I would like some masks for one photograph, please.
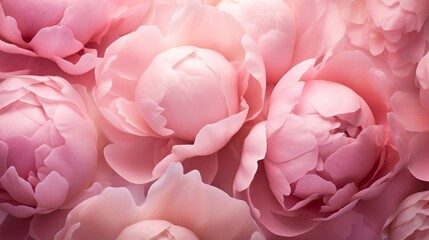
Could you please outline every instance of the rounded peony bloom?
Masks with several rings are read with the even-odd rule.
[[[382,0],[335,0],[339,5],[345,19],[348,22],[347,33],[353,45],[367,49],[375,56],[381,56],[393,69],[395,74],[399,76],[406,76],[413,72],[418,62],[427,51],[429,47],[428,43],[429,39],[429,2],[425,0],[410,1],[404,0],[392,0],[388,1]]]
[[[345,24],[336,5],[328,0],[319,1],[311,0],[294,1],[272,0],[268,1],[236,0],[223,0],[218,3],[217,7],[231,14],[241,23],[248,34],[257,41],[259,51],[261,52],[264,61],[267,77],[267,83],[277,83],[284,74],[293,66],[305,59],[312,58],[317,58],[323,56],[327,50],[335,46],[344,35],[345,31]],[[319,39],[315,43],[314,39]]]
[[[428,214],[429,208],[429,194],[428,190],[423,192],[416,193],[406,198],[398,207],[396,211],[391,214],[384,227],[382,234],[382,239],[397,240],[404,240],[425,239],[429,238]]]
[[[91,186],[95,175],[97,160],[97,135],[95,127],[88,115],[85,103],[76,90],[64,79],[56,77],[22,76],[10,78],[0,83],[0,166],[0,208],[8,213],[20,218],[28,217],[37,213],[44,214],[65,206],[73,199],[78,198],[83,191]]]
[[[395,148],[386,117],[388,110],[388,95],[390,75],[380,64],[359,51],[345,51],[329,56],[316,66],[312,66],[316,60],[308,60],[296,66],[283,77],[275,87],[270,98],[267,120],[259,123],[251,130],[244,143],[241,163],[234,182],[235,190],[240,192],[237,194],[247,200],[253,211],[254,216],[267,233],[285,237],[291,237],[303,234],[318,226],[321,222],[331,220],[349,211],[361,200],[365,200],[375,197],[403,165]]]
[[[248,206],[245,202],[230,197],[219,189],[202,183],[197,170],[184,175],[180,164],[173,164],[163,176],[150,187],[146,198],[141,206],[137,205],[135,200],[129,190],[125,188],[108,188],[102,193],[83,202],[74,208],[69,214],[63,229],[56,235],[55,239],[106,239],[178,239],[182,240],[201,239],[262,239],[250,214]]]
[[[263,64],[254,42],[244,32],[240,25],[229,15],[212,6],[202,5],[196,1],[188,1],[182,8],[175,12],[171,19],[167,32],[163,34],[156,26],[141,26],[137,32],[126,35],[114,43],[107,49],[105,58],[96,68],[96,86],[94,90],[94,97],[105,120],[100,126],[111,143],[105,148],[104,153],[107,161],[116,172],[129,181],[135,183],[145,183],[160,177],[171,162],[199,158],[196,164],[205,168],[204,172],[215,172],[218,164],[200,164],[204,159],[213,162],[210,155],[222,148],[246,121],[256,117],[263,107],[265,80]]]
[[[14,70],[14,64],[29,69],[15,69],[21,71],[25,70],[33,71],[42,65],[48,68],[53,68],[45,61],[40,61],[38,65],[33,60],[39,58],[47,59],[54,62],[65,72],[71,74],[82,74],[94,68],[97,61],[99,46],[102,41],[108,41],[126,32],[134,31],[143,18],[150,5],[150,1],[117,0],[103,0],[95,2],[90,0],[38,1],[26,1],[0,0],[0,59],[2,59],[2,72]],[[27,62],[27,65],[22,66],[23,62]]]

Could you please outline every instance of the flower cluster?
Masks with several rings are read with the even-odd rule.
[[[396,240],[429,238],[429,146],[429,2],[425,0],[68,0],[59,1],[0,0],[0,239],[18,240],[107,239],[261,239],[322,240],[335,239]]]

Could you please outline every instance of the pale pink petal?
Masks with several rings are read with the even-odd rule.
[[[201,129],[197,135],[193,144],[192,145],[186,144],[181,144],[173,146],[171,154],[162,160],[155,168],[153,173],[158,176],[162,174],[167,168],[170,163],[184,160],[184,159],[196,156],[208,155],[217,151],[227,144],[231,137],[239,131],[245,120],[247,113],[247,109],[213,124],[208,124]],[[210,142],[205,140],[210,139]]]
[[[235,191],[242,191],[248,188],[258,168],[258,161],[264,159],[266,154],[267,149],[266,134],[266,122],[261,122],[253,127],[249,134],[244,141],[240,164],[235,177],[234,182],[234,187]]]
[[[85,0],[76,1],[76,2],[64,11],[64,15],[61,21],[61,25],[65,26],[70,29],[73,33],[75,39],[79,40],[82,44],[86,44],[90,40],[94,40],[99,41],[101,36],[107,29],[109,25],[111,16],[114,14],[114,6],[115,4],[111,1],[107,1],[103,0],[96,2]]]
[[[315,193],[323,195],[330,195],[334,194],[337,190],[336,186],[334,183],[327,181],[319,176],[314,174],[307,174],[301,178],[297,181],[297,184],[293,195],[302,198],[306,198],[310,196],[311,194]]]
[[[341,17],[338,7],[334,2],[327,0],[320,1],[310,0],[305,0],[296,2],[297,20],[296,18],[297,26],[296,41],[294,49],[294,54],[293,63],[298,63],[309,58],[318,58],[327,52],[329,49],[334,47],[344,36],[346,29],[345,23]],[[319,39],[316,42],[315,39]]]
[[[96,54],[92,53],[86,53],[81,56],[77,57],[79,58],[77,62],[68,61],[67,58],[63,58],[56,56],[52,56],[50,59],[56,63],[60,69],[61,69],[67,73],[77,75],[83,74],[91,70],[95,67],[98,62],[99,59],[97,58]]]
[[[29,44],[36,53],[41,56],[49,58],[55,56],[62,57],[66,57],[81,50],[83,47],[82,43],[75,39],[71,30],[65,26],[52,26],[54,27],[45,28],[39,31],[31,41]]]
[[[53,2],[51,1],[41,1],[37,2],[29,1],[23,1],[18,3],[14,1],[7,0],[2,2],[3,11],[5,15],[13,17],[17,22],[18,27],[24,39],[30,39],[35,36],[38,31],[43,28],[53,26],[59,23],[62,17],[63,12],[69,3],[66,1]],[[34,14],[29,14],[30,11]]]
[[[58,172],[53,171],[42,181],[35,187],[34,194],[35,199],[38,203],[38,207],[43,211],[45,209],[55,209],[61,207],[66,201],[68,196],[69,186],[67,180],[57,173]]]
[[[268,116],[267,136],[269,136],[284,124],[284,120],[287,115],[291,113],[295,105],[299,103],[302,92],[304,86],[304,82],[298,82],[307,70],[314,64],[315,60],[311,59],[301,63],[296,66],[283,76],[282,78],[276,86],[273,91],[270,100],[270,106]]]
[[[199,238],[191,231],[187,229],[180,226],[175,225],[163,220],[146,220],[134,224],[127,227],[122,231],[116,240],[141,239],[151,239],[167,237],[172,237],[178,240],[198,240]]]
[[[365,128],[354,142],[344,146],[327,158],[324,164],[324,172],[328,173],[332,178],[334,183],[338,186],[343,186],[348,183],[353,182],[357,185],[370,173],[381,153],[383,146],[378,143],[375,139],[383,137],[384,129],[380,126],[370,126],[372,127]]]
[[[410,145],[410,159],[408,163],[408,167],[412,174],[419,179],[426,181],[429,181],[429,150],[427,147],[429,140],[429,133],[425,132],[426,133],[419,133],[414,136],[409,143]]]
[[[252,184],[249,189],[250,200],[255,210],[257,210],[259,214],[257,218],[260,223],[271,233],[281,236],[292,237],[300,235],[316,227],[321,222],[309,220],[309,216],[293,217],[283,216],[278,213],[284,210],[273,195],[270,188],[268,187],[267,177],[262,166],[261,171],[258,171]]]
[[[152,185],[148,193],[147,198],[142,207],[143,215],[149,219],[162,219],[191,230],[200,239],[248,239],[256,229],[248,207],[246,203],[232,198],[222,191],[214,187],[202,183],[199,174],[195,171],[189,173],[185,175],[182,174],[182,167],[178,164],[173,164],[168,170],[165,175]],[[213,211],[211,210],[221,207],[223,211]],[[189,209],[194,209],[190,215]],[[170,204],[172,200],[176,204]]]
[[[289,161],[308,153],[314,152],[316,154],[314,161],[303,164],[307,166],[304,171],[304,173],[315,167],[318,153],[317,140],[311,132],[304,122],[305,120],[298,116],[293,114],[290,114],[284,118],[284,124],[275,132],[268,137],[268,145],[267,156],[272,162],[280,163]]]
[[[168,37],[176,46],[185,44],[214,50],[220,53],[230,61],[243,59],[244,51],[242,50],[241,41],[244,31],[240,24],[230,15],[226,12],[220,11],[214,7],[206,5],[201,5],[200,1],[191,0],[186,3],[184,7],[174,13],[169,26],[168,33]],[[210,29],[209,33],[206,29]],[[234,48],[234,52],[230,50]],[[228,36],[226,37],[219,37],[221,36]],[[193,20],[198,19],[198,21]]]
[[[10,166],[7,171],[0,177],[0,181],[3,187],[8,193],[12,198],[21,203],[35,207],[36,201],[32,187],[29,183],[19,176],[15,168]]]
[[[406,130],[413,131],[429,131],[429,111],[422,107],[419,100],[417,95],[398,91],[392,96],[390,100],[391,105],[396,118],[403,126]]]
[[[250,75],[248,80],[246,92],[244,93],[244,97],[249,107],[248,119],[253,119],[261,112],[264,105],[265,96],[266,80],[266,76],[262,59],[258,50],[255,42],[248,36],[245,34],[241,40],[242,45],[245,50],[244,64],[247,70]]]
[[[118,142],[107,145],[104,150],[104,153],[106,160],[113,169],[121,176],[129,181],[137,184],[144,183],[151,181],[158,176],[153,174],[153,170],[160,159],[158,145],[164,142],[155,138],[147,137],[134,142]]]
[[[64,228],[56,234],[55,239],[97,239],[114,240],[125,227],[137,222],[138,218],[138,209],[130,192],[124,188],[108,188],[101,194],[83,202],[71,211],[67,218]],[[105,210],[109,208],[109,212]]]

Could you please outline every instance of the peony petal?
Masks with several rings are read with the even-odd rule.
[[[74,38],[73,33],[70,29],[65,26],[53,26],[51,27],[44,28],[38,32],[30,42],[30,45],[37,54],[43,57],[49,58],[57,56],[58,57],[66,57],[77,52],[83,48],[82,43],[78,41]]]
[[[334,183],[338,186],[344,186],[349,183],[353,182],[357,185],[364,179],[365,179],[379,159],[383,146],[376,140],[383,137],[384,131],[382,126],[372,126],[363,130],[355,141],[341,148],[326,159],[324,166],[324,172],[328,173],[332,178]]]
[[[64,228],[59,231],[55,237],[56,240],[63,239],[97,239],[114,240],[126,226],[128,226],[138,221],[138,217],[139,211],[130,192],[125,188],[108,188],[100,194],[83,202],[72,210],[68,216]]]
[[[322,195],[330,195],[334,194],[337,190],[337,189],[334,183],[327,181],[319,176],[314,174],[306,174],[306,175],[299,179],[297,182],[293,195],[302,198],[306,198],[310,196],[311,194],[316,193]]]
[[[152,171],[155,167],[161,156],[159,156],[159,144],[164,145],[168,144],[164,141],[149,137],[142,138],[137,141],[128,143],[126,142],[118,142],[107,145],[104,151],[105,158],[111,167],[120,175],[127,180],[136,184],[146,183],[159,176],[153,174]]]
[[[174,13],[171,19],[168,31],[168,37],[176,46],[185,45],[190,45],[202,48],[206,48],[214,50],[220,53],[231,61],[243,59],[244,52],[241,46],[241,39],[244,33],[244,31],[240,24],[229,14],[214,7],[202,4],[195,0],[191,0],[186,2],[185,6]],[[198,18],[198,22],[194,20]],[[209,33],[206,29],[210,29]],[[230,50],[234,48],[234,52]],[[221,37],[218,36],[228,36],[219,38]]]
[[[183,175],[183,170],[180,164],[171,164],[165,175],[152,185],[142,206],[142,210],[146,219],[162,219],[183,227],[192,230],[199,239],[249,239],[251,235],[256,229],[248,207],[245,202],[232,198],[222,191],[212,186],[203,184],[199,175],[196,171]],[[224,211],[211,211],[221,206]],[[193,210],[191,215],[189,211],[191,207]],[[172,200],[175,204],[171,204]]]
[[[85,45],[88,41],[93,40],[99,41],[100,35],[106,31],[110,23],[111,17],[114,13],[114,2],[105,0],[101,0],[96,3],[96,2],[84,0],[76,1],[76,2],[64,11],[64,15],[61,21],[60,25],[65,26],[72,31],[75,38],[83,44]]]
[[[23,204],[30,205],[36,205],[36,199],[34,198],[34,194],[32,186],[26,181],[19,176],[14,166],[8,168],[4,174],[0,177],[0,181],[3,187],[8,193],[9,195],[17,201]]]
[[[217,151],[226,145],[233,135],[237,133],[242,126],[247,115],[247,109],[236,114],[212,124],[209,124],[203,127],[197,135],[193,145],[183,144],[173,146],[171,154],[163,159],[154,169],[154,174],[158,176],[163,173],[171,162],[178,162],[191,157],[209,155]],[[206,141],[206,139],[210,139],[212,141]]]
[[[261,122],[253,127],[248,135],[244,141],[243,149],[241,154],[241,158],[240,165],[237,171],[234,181],[234,191],[242,191],[248,188],[255,175],[258,168],[258,161],[264,159],[266,154],[267,149],[266,134],[266,122]]]
[[[396,118],[403,126],[406,130],[413,131],[429,131],[429,111],[423,108],[420,103],[417,95],[403,92],[397,92],[391,97],[390,101],[392,108]]]
[[[429,133],[425,132],[426,133],[419,133],[414,136],[411,140],[409,144],[410,144],[410,159],[408,163],[408,167],[412,174],[419,179],[425,181],[429,181],[429,152],[427,148],[427,144],[429,141]]]
[[[306,153],[315,152],[316,156],[318,152],[317,140],[311,132],[311,129],[308,128],[302,118],[294,114],[290,114],[284,118],[284,124],[275,132],[270,136],[268,138],[268,144],[267,157],[272,161],[279,163],[286,162],[298,158]],[[311,163],[306,163],[307,168],[305,171],[308,171],[316,166],[317,157],[315,157],[314,161],[311,161]]]
[[[163,220],[146,220],[134,224],[127,227],[122,231],[116,240],[141,239],[149,239],[162,238],[166,236],[171,237],[178,240],[198,240],[199,238],[191,231],[187,229],[180,226],[175,225]]]
[[[35,192],[34,196],[38,204],[37,208],[43,211],[46,209],[50,210],[52,209],[56,209],[62,206],[66,201],[68,196],[69,188],[69,184],[66,179],[65,179],[55,171],[52,171],[48,176],[35,187]]]
[[[304,83],[299,81],[306,71],[313,65],[315,61],[314,59],[310,59],[303,62],[299,64],[286,73],[278,83],[275,87],[272,93],[270,100],[269,106],[267,132],[267,136],[269,136],[284,124],[284,120],[287,115],[291,113],[295,105],[299,103],[302,92],[303,91]]]

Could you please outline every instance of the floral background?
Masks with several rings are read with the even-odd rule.
[[[16,240],[83,239],[233,239],[398,240],[429,239],[429,1],[385,0],[66,0],[60,1],[0,0],[0,239]]]

